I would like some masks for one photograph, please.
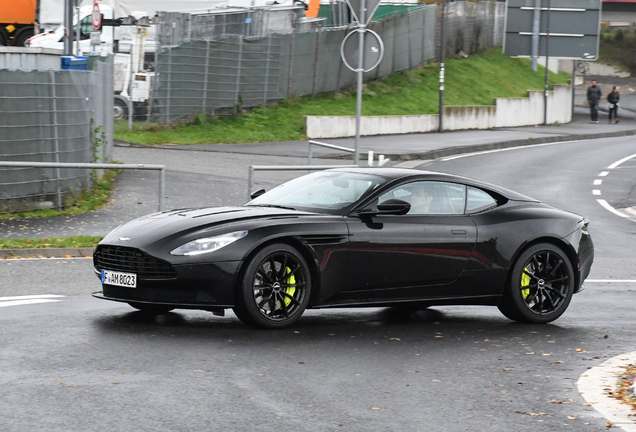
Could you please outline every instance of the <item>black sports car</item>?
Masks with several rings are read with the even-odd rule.
[[[104,288],[93,296],[123,302],[143,311],[159,314],[177,308],[206,310],[222,315],[228,307],[246,324],[267,328],[281,328],[297,321],[306,308],[404,305],[410,307],[465,304],[497,306],[506,317],[520,322],[549,323],[564,313],[574,293],[580,291],[593,263],[593,247],[586,219],[500,187],[452,175],[424,171],[384,168],[322,170],[293,180],[265,193],[259,190],[245,206],[173,210],[145,216],[118,227],[101,241],[94,254],[94,269]]]

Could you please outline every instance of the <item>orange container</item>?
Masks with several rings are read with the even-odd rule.
[[[0,0],[0,23],[5,24],[33,24],[36,20],[36,4],[37,0]]]

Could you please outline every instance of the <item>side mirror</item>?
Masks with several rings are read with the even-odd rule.
[[[389,199],[377,205],[377,210],[373,210],[367,209],[361,211],[356,214],[359,216],[366,216],[389,215],[403,215],[407,214],[410,210],[411,204],[405,201],[397,199]]]
[[[403,215],[407,214],[410,210],[411,204],[405,201],[397,199],[390,199],[378,204],[378,214],[395,215]]]
[[[250,198],[253,199],[254,199],[264,194],[267,191],[264,189],[260,189],[256,191],[255,191],[250,194]]]

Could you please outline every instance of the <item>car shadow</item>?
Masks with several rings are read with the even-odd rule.
[[[314,342],[342,336],[373,340],[380,338],[392,339],[431,340],[452,340],[464,337],[471,337],[495,340],[513,338],[518,335],[531,333],[570,336],[574,329],[554,323],[545,325],[521,324],[509,320],[500,315],[496,308],[462,306],[458,307],[440,307],[425,309],[413,309],[401,307],[308,310],[298,322],[287,328],[275,330],[256,329],[244,324],[229,310],[224,318],[215,316],[208,312],[179,310],[156,315],[136,311],[121,313],[109,313],[93,319],[93,323],[100,333],[109,334],[151,335],[155,337],[214,340],[231,339],[252,340],[262,342],[270,340],[279,344],[287,342],[297,343],[300,335]]]

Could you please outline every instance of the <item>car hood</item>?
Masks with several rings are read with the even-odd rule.
[[[186,209],[174,210],[151,214],[144,216],[121,225],[106,236],[101,243],[105,243],[132,246],[146,245],[160,239],[186,236],[190,232],[199,234],[208,231],[213,231],[217,228],[242,222],[248,223],[252,220],[291,218],[296,218],[303,215],[316,215],[312,213],[277,208],[261,207],[216,207],[214,208]]]

